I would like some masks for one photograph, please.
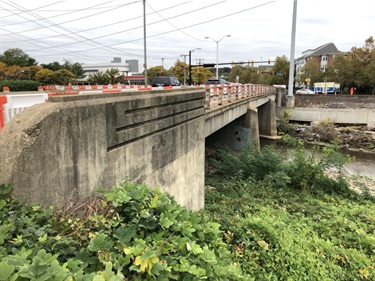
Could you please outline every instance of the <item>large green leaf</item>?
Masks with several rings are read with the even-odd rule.
[[[163,228],[167,229],[172,225],[173,225],[174,222],[167,217],[164,213],[162,213],[160,219],[160,224]]]
[[[106,250],[111,248],[112,246],[112,244],[108,238],[107,235],[103,234],[100,234],[98,235],[90,241],[90,243],[88,247],[89,251],[94,252],[96,252],[100,250]]]
[[[7,281],[14,271],[15,267],[13,265],[9,265],[5,262],[0,262],[0,281]]]
[[[6,184],[0,184],[0,195],[2,195],[9,194],[12,189],[12,185],[10,184],[4,185]]]
[[[114,236],[114,237],[118,239],[120,243],[124,245],[129,243],[131,239],[135,236],[137,227],[137,225],[133,224],[127,227],[121,226],[115,231]]]

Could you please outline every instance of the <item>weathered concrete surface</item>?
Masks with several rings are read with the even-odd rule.
[[[258,110],[259,114],[259,133],[261,136],[265,136],[272,137],[277,136],[276,112],[276,106],[275,97],[270,97],[270,100],[266,103],[261,106]]]
[[[52,97],[48,103],[39,104],[25,110],[12,119],[0,133],[0,183],[14,183],[14,194],[29,203],[60,206],[70,199],[75,200],[93,195],[98,187],[109,189],[125,177],[137,182],[145,182],[151,187],[160,186],[162,190],[176,197],[177,202],[195,211],[204,206],[204,141],[205,137],[204,98],[204,91],[197,89],[190,89],[177,92],[146,92],[120,93],[104,95],[87,95]]]
[[[375,128],[375,96],[370,96],[356,95],[352,96],[348,95],[295,95],[295,107],[277,107],[277,117],[285,110],[291,114],[290,120],[297,121],[304,121],[309,122],[316,121],[331,120],[335,123],[340,124],[364,124],[371,128]]]
[[[354,96],[346,95],[339,94],[337,95],[295,95],[295,107],[306,107],[313,108],[311,107],[322,108],[360,108],[375,109],[375,95],[352,95]]]
[[[296,107],[292,108],[277,108],[277,116],[281,116],[283,111],[287,111],[291,115],[289,119],[293,121],[304,121],[306,122],[332,120],[331,121],[337,124],[364,124],[371,128],[375,128],[375,109],[370,109],[360,108],[356,109],[348,108],[313,108]]]

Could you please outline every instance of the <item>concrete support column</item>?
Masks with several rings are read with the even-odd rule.
[[[295,105],[295,96],[288,96],[287,94],[286,99],[285,106],[288,107],[294,107]]]
[[[277,139],[279,138],[277,134],[276,113],[276,105],[275,101],[271,100],[269,100],[269,101],[260,107],[258,108],[259,128],[259,133],[261,137],[272,139]]]
[[[286,88],[278,86],[276,86],[277,94],[276,99],[277,103],[277,107],[281,107],[281,106],[285,105],[285,100],[283,105],[283,102],[282,102],[286,95]]]
[[[249,139],[252,145],[257,148],[260,149],[259,130],[258,109],[249,107],[247,112],[244,117],[243,122],[244,122],[243,126],[250,129],[250,134]]]

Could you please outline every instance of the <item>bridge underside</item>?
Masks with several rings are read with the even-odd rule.
[[[276,109],[275,97],[274,95],[270,95],[255,99],[250,98],[229,106],[216,109],[209,113],[206,112],[206,122],[205,129],[206,137],[211,142],[220,142],[225,144],[231,148],[236,150],[240,150],[246,146],[251,145],[259,148],[260,144],[260,137],[271,139],[278,139],[276,124]]]

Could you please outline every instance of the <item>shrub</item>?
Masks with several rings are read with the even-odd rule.
[[[236,152],[232,151],[227,148],[218,148],[215,157],[208,159],[218,173],[232,176],[236,175],[242,179],[251,178],[255,180],[263,180],[268,175],[283,170],[283,167],[285,160],[284,156],[268,146],[263,148],[261,151],[253,146],[249,146],[240,152]]]
[[[223,280],[243,280],[241,272],[231,260],[231,255],[221,237],[220,225],[205,215],[192,212],[176,204],[172,197],[155,189],[150,189],[146,186],[123,182],[109,192],[101,191],[105,198],[98,200],[99,211],[86,216],[77,217],[70,210],[65,214],[52,212],[52,208],[42,209],[36,206],[28,208],[8,196],[10,190],[10,186],[1,186],[0,209],[0,280],[65,280],[69,277],[73,280],[108,280],[196,280],[200,279]]]
[[[335,128],[335,125],[332,120],[328,119],[329,120],[324,120],[318,124],[312,127],[313,134],[314,133],[315,133],[319,135],[320,139],[321,140],[319,141],[332,143],[337,139],[338,135],[338,134]]]
[[[11,92],[24,91],[36,91],[38,90],[38,86],[41,86],[41,83],[37,81],[29,80],[2,80],[4,81],[0,81],[0,88],[2,91],[3,87],[8,87]]]
[[[286,134],[292,135],[294,134],[294,130],[293,126],[289,123],[289,120],[291,116],[290,112],[286,110],[284,110],[280,116],[279,119],[278,126],[278,130],[279,134],[283,135]]]
[[[231,156],[224,155],[214,160],[216,174],[206,174],[210,187],[206,193],[205,212],[220,223],[224,234],[224,241],[230,245],[234,261],[240,265],[244,274],[249,274],[249,280],[332,280],[340,281],[353,280],[375,280],[375,271],[373,254],[375,239],[375,213],[373,198],[356,194],[349,189],[347,184],[340,175],[340,170],[347,159],[337,154],[336,147],[331,147],[319,152],[318,147],[309,155],[296,140],[290,139],[290,143],[298,144],[293,147],[294,151],[280,164],[277,171],[270,169],[263,179],[251,176],[252,172],[244,170],[240,175],[225,174],[220,168],[222,158],[225,171],[233,171],[238,164],[245,169],[241,159],[247,158],[239,154],[237,158],[235,153],[226,150]],[[339,170],[338,176],[332,179],[326,174],[331,167]],[[275,161],[270,153],[269,162]],[[259,152],[252,152],[254,157]],[[249,179],[242,175],[250,175]],[[229,170],[230,163],[234,166]],[[265,156],[262,161],[268,161]],[[249,164],[248,169],[254,169]]]

